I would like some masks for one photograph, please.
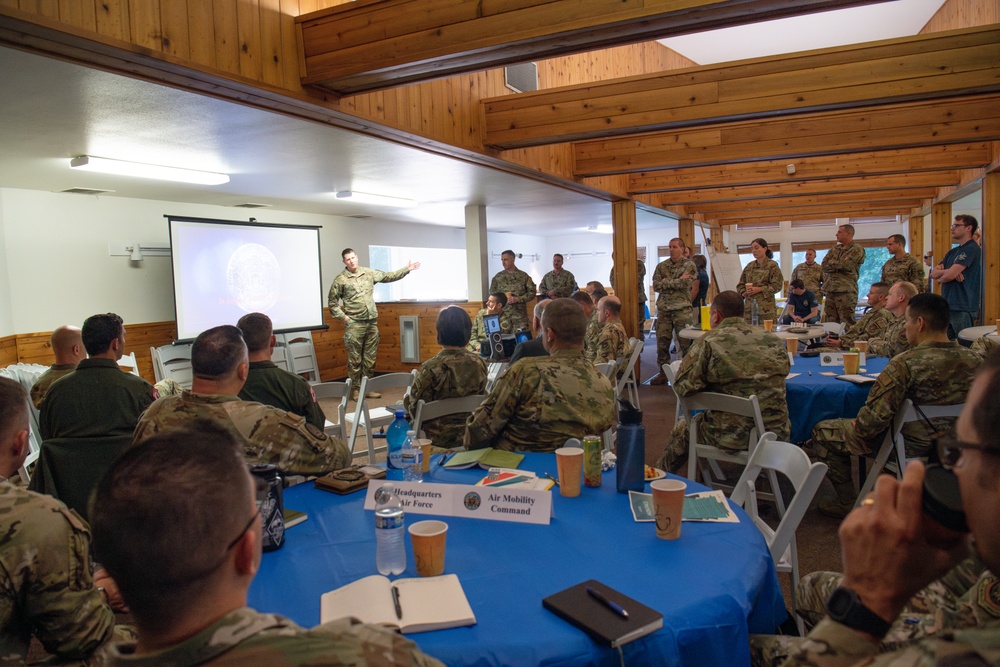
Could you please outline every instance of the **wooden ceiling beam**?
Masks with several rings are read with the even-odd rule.
[[[830,208],[830,209],[813,213],[800,213],[792,214],[782,211],[759,218],[752,217],[732,218],[708,218],[709,222],[721,225],[751,224],[769,220],[776,222],[787,221],[805,221],[841,218],[845,217],[854,218],[889,216],[899,215],[908,216],[911,209],[871,209],[848,211],[838,208]]]
[[[481,100],[485,115],[484,144],[505,149],[664,130],[773,116],[870,106],[880,104],[1000,91],[1000,26],[994,25],[963,30],[930,34],[736,62],[682,69]]]
[[[785,118],[735,123],[623,137],[574,143],[575,175],[584,177],[761,160],[789,160],[806,157],[1000,139],[1000,95],[884,106],[864,111],[836,111]]]
[[[495,0],[360,0],[298,16],[295,20],[301,46],[300,67],[302,84],[342,95],[382,89],[516,63],[707,30],[844,7],[873,4],[882,0]]]
[[[791,208],[829,204],[852,204],[856,203],[873,204],[894,204],[904,202],[914,202],[908,206],[919,206],[921,200],[933,196],[937,192],[933,189],[909,189],[880,192],[843,193],[832,195],[810,195],[799,197],[781,197],[699,203],[696,209],[705,216],[728,211],[746,211],[764,208]],[[670,201],[664,195],[663,200]]]

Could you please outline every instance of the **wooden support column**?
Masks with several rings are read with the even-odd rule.
[[[682,239],[688,248],[693,248],[695,243],[694,220],[690,218],[682,218],[678,220],[678,237]]]
[[[637,269],[636,202],[630,199],[612,202],[612,214],[615,292],[621,302],[621,321],[629,337],[642,338],[642,333],[637,330],[638,322],[638,292]]]
[[[924,218],[922,217],[911,217],[908,223],[908,244],[909,254],[922,262],[924,253]]]
[[[982,244],[983,276],[985,288],[985,295],[983,305],[984,324],[993,324],[1000,316],[1000,170],[986,174],[983,182],[982,199],[983,208],[982,215]]]
[[[950,202],[943,202],[933,205],[932,210],[932,252],[933,256],[932,265],[936,266],[943,261],[945,254],[950,250],[952,243],[951,237],[952,207]],[[939,282],[934,281],[933,293],[941,294],[941,286]]]

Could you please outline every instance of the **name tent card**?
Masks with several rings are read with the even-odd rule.
[[[404,512],[415,514],[428,514],[549,525],[552,514],[552,491],[517,488],[507,489],[468,485],[403,482],[395,481],[395,493],[400,499]],[[370,480],[363,509],[375,510],[374,494],[386,480]]]
[[[820,360],[821,366],[842,366],[844,365],[842,352],[824,352],[820,354]]]

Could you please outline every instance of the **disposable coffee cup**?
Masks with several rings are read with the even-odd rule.
[[[445,522],[437,520],[427,520],[414,523],[408,529],[411,539],[417,572],[419,576],[437,576],[443,574],[445,561],[446,541],[448,526]]]
[[[997,319],[996,322],[995,321],[997,331],[996,332],[999,336],[1000,334],[1000,319]]]
[[[431,455],[431,451],[432,439],[421,438],[416,441],[422,450],[422,471],[425,473],[429,472],[429,467]]]
[[[787,337],[786,340],[786,346],[788,353],[792,355],[793,357],[797,355],[798,350],[799,342],[798,338],[794,337]]]
[[[845,374],[856,374],[859,372],[860,362],[860,353],[846,352],[843,355],[844,368]]]
[[[770,319],[764,319],[763,324],[764,330],[768,332],[773,332],[773,327],[774,321]]]
[[[859,340],[854,342],[853,347],[857,349],[860,353],[864,354],[868,352],[869,342],[863,340]]]
[[[656,534],[659,539],[673,540],[680,537],[684,498],[686,483],[673,479],[662,479],[651,482],[651,488],[654,502]]]
[[[555,450],[560,491],[561,495],[567,497],[576,497],[580,495],[584,449],[577,447],[565,447]]]

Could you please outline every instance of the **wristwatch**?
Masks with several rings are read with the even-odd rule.
[[[850,628],[864,632],[880,639],[888,633],[891,624],[865,606],[855,591],[848,588],[840,587],[833,591],[827,602],[827,611],[831,619]]]

